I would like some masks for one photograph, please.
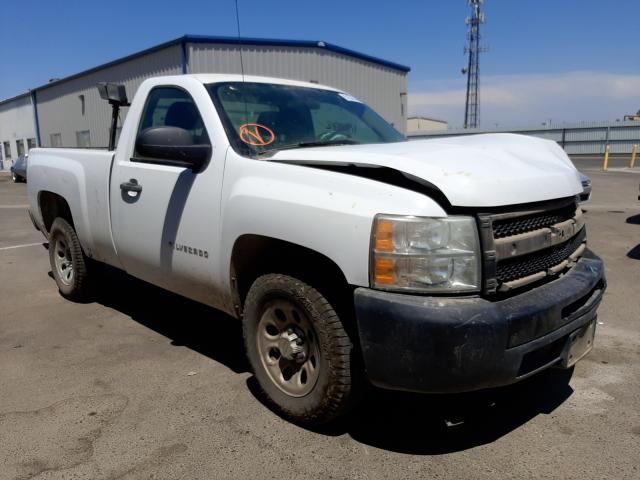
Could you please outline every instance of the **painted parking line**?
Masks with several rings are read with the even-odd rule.
[[[43,242],[39,242],[35,243],[25,244],[5,247],[0,247],[0,251],[13,249],[29,247],[36,246],[41,246],[45,243]]]

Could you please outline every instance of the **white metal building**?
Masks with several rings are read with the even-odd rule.
[[[0,103],[0,160],[5,159],[9,160],[17,158],[20,155],[36,144],[35,125],[31,98],[29,94],[25,94],[14,98],[4,102]]]
[[[422,131],[438,131],[447,130],[448,126],[448,122],[443,120],[436,119],[420,116],[412,116],[407,119],[406,125],[406,129],[407,133],[410,133]]]
[[[272,76],[321,83],[348,91],[372,107],[400,131],[406,131],[407,67],[323,42],[245,38],[197,36],[187,35],[140,52],[30,90],[26,93],[0,102],[0,158],[13,159],[33,146],[104,147],[108,144],[110,113],[109,105],[99,97],[96,84],[105,81],[123,83],[131,100],[142,80],[152,76],[187,73],[241,73],[240,47],[245,74]],[[125,107],[120,115],[123,121],[127,111]]]

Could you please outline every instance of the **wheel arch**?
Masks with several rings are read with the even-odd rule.
[[[349,284],[343,271],[334,261],[325,255],[307,247],[272,237],[254,234],[245,234],[236,239],[232,251],[230,273],[232,290],[236,312],[240,314],[243,310],[247,294],[252,284],[259,276],[270,273],[279,273],[295,277],[313,286],[334,303],[336,308],[341,307],[352,308],[353,291],[355,287]]]
[[[68,202],[64,197],[54,192],[44,190],[39,192],[38,197],[38,208],[39,206],[43,226],[47,236],[50,232],[54,219],[60,217],[67,221],[75,229],[72,212]]]

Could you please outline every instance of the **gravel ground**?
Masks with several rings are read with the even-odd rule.
[[[605,259],[609,285],[601,310],[595,349],[571,371],[549,371],[511,387],[462,395],[434,396],[372,391],[362,406],[342,424],[322,431],[307,431],[281,420],[259,401],[244,359],[239,324],[227,316],[115,272],[109,272],[104,294],[97,303],[75,304],[61,298],[49,273],[47,251],[40,245],[6,248],[43,241],[25,216],[26,186],[9,182],[6,174],[0,177],[0,479],[63,479],[388,478],[459,478],[640,479],[640,204],[637,200],[640,175],[621,172],[600,173],[593,168],[594,195],[586,213],[591,247]]]

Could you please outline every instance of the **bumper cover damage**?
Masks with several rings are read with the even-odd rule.
[[[492,301],[479,297],[434,297],[405,295],[360,288],[355,291],[355,306],[361,344],[368,377],[373,384],[384,388],[437,393],[468,391],[505,385],[518,381],[555,364],[566,364],[566,353],[576,332],[595,322],[597,309],[606,287],[603,262],[588,250],[572,269],[563,276],[546,284],[503,300]]]

